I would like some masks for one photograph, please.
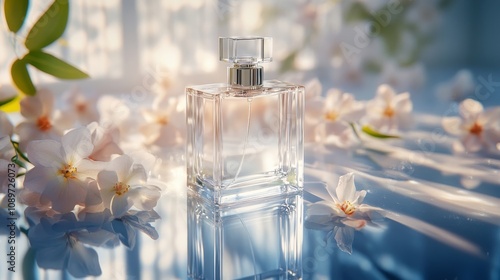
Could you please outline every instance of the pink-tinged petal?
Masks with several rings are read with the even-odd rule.
[[[93,180],[89,180],[87,188],[87,192],[85,200],[85,211],[90,212],[102,212],[104,209],[102,197],[101,198],[101,193],[98,187],[97,181]]]
[[[113,215],[113,216],[118,218],[124,215],[132,206],[132,202],[127,194],[123,194],[125,195],[117,195],[113,196],[113,198],[111,202],[111,209],[110,209]]]
[[[78,164],[83,158],[87,158],[92,152],[94,148],[91,140],[91,136],[89,130],[85,127],[81,127],[83,128],[74,129],[63,135],[61,140],[63,148],[65,152],[66,160],[69,163]]]
[[[465,119],[467,120],[476,118],[478,114],[480,114],[484,109],[481,103],[472,99],[466,99],[460,103],[459,108],[460,115]]]
[[[306,103],[305,112],[306,119],[307,118],[309,118],[313,120],[313,121],[317,121],[323,118],[325,101],[322,97],[318,97],[313,99],[312,99]]]
[[[412,102],[410,98],[410,93],[406,92],[397,95],[394,97],[393,102],[394,109],[399,113],[409,113],[413,110],[413,106]]]
[[[444,117],[442,120],[442,126],[447,133],[454,135],[460,135],[464,134],[464,132],[462,128],[462,119],[459,117]]]
[[[13,126],[8,117],[6,113],[2,111],[0,111],[0,137],[13,135],[12,134],[13,132]]]
[[[386,84],[381,84],[377,89],[377,93],[376,98],[378,98],[384,101],[384,103],[389,104],[390,104],[390,102],[396,95],[396,94],[393,88],[390,86]]]
[[[124,182],[124,183],[128,182],[129,175],[133,166],[133,160],[130,156],[126,155],[121,155],[113,159],[110,163],[110,169],[115,171],[118,177],[119,181]]]
[[[344,225],[348,226],[357,230],[359,230],[364,227],[367,223],[367,221],[361,219],[359,220],[343,219],[342,222]]]
[[[337,121],[335,122],[326,122],[325,125],[325,131],[326,137],[334,135],[340,135],[344,133],[345,133],[346,130],[351,130],[351,129],[350,125],[344,122]]]
[[[129,199],[133,204],[133,206],[141,210],[152,210],[156,206],[159,199],[161,195],[161,189],[155,186],[141,186],[143,187],[132,188],[128,193]]]
[[[74,114],[71,114],[65,113],[59,110],[55,110],[52,115],[52,124],[58,129],[64,131],[73,128],[76,120]]]
[[[483,131],[483,140],[485,144],[489,149],[498,151],[499,149],[500,151],[500,128],[490,128],[490,129]]]
[[[42,102],[39,96],[30,96],[23,98],[20,102],[20,107],[21,115],[26,118],[31,120],[35,120],[41,116],[43,115],[43,109]]]
[[[61,143],[54,140],[36,140],[29,143],[27,149],[27,154],[29,159],[35,166],[39,165],[40,166],[56,168],[60,168],[65,162],[63,158],[63,152],[62,148]]]
[[[482,143],[480,138],[475,135],[471,134],[470,134],[463,136],[462,141],[463,145],[466,151],[471,152],[476,152],[482,149]]]
[[[329,89],[326,95],[325,103],[324,105],[327,110],[338,108],[340,103],[341,103],[343,97],[343,93],[341,90],[334,88],[330,89]]]
[[[500,128],[500,107],[493,107],[495,108],[488,109],[481,115],[479,119],[480,119],[481,123],[483,123],[485,127],[487,127]]]
[[[102,162],[83,159],[78,163],[77,167],[78,171],[76,175],[78,179],[83,180],[84,180],[88,178],[95,179],[100,171],[105,170],[103,169],[108,169],[109,163],[110,162]]]
[[[68,260],[67,265],[67,269],[70,274],[75,277],[79,278],[89,276],[98,276],[102,274],[101,268],[100,268],[98,255],[94,249],[86,247],[79,242],[76,242],[71,249]]]
[[[46,187],[55,183],[59,182],[57,171],[57,169],[40,166],[35,166],[26,173],[24,181],[24,187],[29,190],[38,193],[43,193]]]
[[[143,151],[134,151],[127,154],[133,159],[133,161],[137,164],[139,164],[143,166],[146,171],[146,173],[153,170],[155,167],[157,163],[157,159],[153,154]]]
[[[51,193],[47,193],[48,196],[50,194],[52,203],[52,209],[60,213],[68,213],[72,211],[77,204],[79,205],[84,203],[86,198],[87,190],[87,182],[83,182],[78,180],[69,179],[69,180],[66,179],[64,184],[57,187],[53,187],[55,192]],[[41,195],[46,195],[45,193]],[[49,187],[46,189],[50,189]]]
[[[335,237],[334,237],[340,250],[349,254],[352,254],[352,244],[354,240],[354,229],[350,227],[346,226],[348,227],[339,227],[337,228],[335,233]]]
[[[38,91],[37,92],[36,96],[40,98],[43,108],[43,114],[49,116],[52,114],[54,102],[54,96],[51,91],[50,91],[46,89],[42,89]]]
[[[128,175],[124,181],[131,185],[136,185],[145,183],[147,179],[147,175],[146,171],[143,166],[144,165],[138,164],[133,164],[133,165]]]
[[[114,185],[119,182],[118,176],[117,175],[115,171],[112,171],[104,170],[100,172],[99,172],[97,176],[97,180],[99,187],[101,191],[101,196],[103,203],[105,207],[109,208],[114,195],[115,195],[115,191],[113,189]]]
[[[314,78],[306,83],[305,86],[305,90],[306,94],[305,98],[309,101],[309,99],[314,98],[318,96],[321,96],[322,92],[322,86],[320,81],[316,78]]]
[[[316,223],[321,224],[326,224],[332,221],[333,219],[346,217],[346,214],[332,203],[324,201],[320,201],[309,206],[306,213],[306,220]]]
[[[60,141],[60,136],[62,135],[58,131],[53,128],[46,131],[41,131],[35,123],[29,122],[23,122],[15,127],[15,133],[18,134],[20,141],[19,140],[21,150],[25,150],[30,142],[34,140],[55,140]]]
[[[356,189],[354,183],[354,175],[353,173],[349,173],[342,176],[340,176],[338,184],[336,190],[337,197],[341,202],[346,201],[351,201],[356,198],[355,197]]]

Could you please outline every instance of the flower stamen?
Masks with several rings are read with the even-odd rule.
[[[332,111],[327,111],[324,116],[326,120],[333,121],[335,121],[337,119],[338,115],[336,112]]]
[[[119,182],[115,184],[112,189],[116,194],[120,196],[128,192],[130,187],[130,186],[123,183],[123,182]]]
[[[387,106],[383,112],[383,115],[386,117],[391,118],[393,117],[395,113],[394,109],[391,106]]]
[[[46,131],[51,129],[52,127],[52,125],[50,121],[47,116],[42,116],[37,119],[37,127],[42,131]]]
[[[77,168],[72,166],[73,165],[65,165],[59,170],[59,174],[63,176],[64,178],[69,179],[74,179],[76,178]]]
[[[158,124],[162,125],[166,125],[170,122],[169,121],[168,117],[164,116],[159,116],[156,121],[157,121]]]
[[[469,129],[469,131],[470,133],[475,135],[478,136],[481,134],[483,129],[481,125],[479,125],[476,121]]]
[[[341,204],[337,204],[337,207],[343,211],[346,215],[351,215],[356,211],[356,207],[351,202],[346,200]]]

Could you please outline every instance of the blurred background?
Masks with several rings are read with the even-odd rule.
[[[218,61],[217,37],[254,35],[274,37],[274,62],[266,65],[267,77],[293,78],[301,82],[312,77],[318,77],[322,83],[331,86],[366,85],[366,81],[387,82],[402,90],[417,89],[434,82],[432,73],[437,69],[449,71],[442,78],[451,78],[459,69],[481,69],[489,71],[500,64],[500,38],[495,29],[500,23],[496,13],[500,8],[500,2],[492,0],[477,1],[455,0],[308,0],[281,1],[191,0],[187,1],[175,0],[142,1],[126,0],[92,1],[71,1],[70,20],[64,36],[46,50],[91,74],[91,79],[63,84],[52,77],[32,70],[33,81],[60,90],[68,89],[68,84],[104,92],[125,92],[139,89],[148,91],[154,83],[167,76],[180,91],[187,84],[225,81],[225,64]],[[0,37],[0,84],[10,84],[9,68],[14,55],[22,56],[24,51],[8,32],[1,32]],[[31,26],[52,1],[41,0],[32,2],[25,27]],[[4,21],[1,29],[7,30]]]

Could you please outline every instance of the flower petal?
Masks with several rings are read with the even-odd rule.
[[[114,195],[112,200],[111,203],[111,209],[110,209],[114,217],[120,218],[121,217],[132,207],[132,202],[129,198],[129,196],[125,194],[126,195]]]
[[[152,210],[157,204],[157,202],[161,195],[161,189],[155,186],[142,186],[144,187],[134,188],[128,192],[129,199],[133,204],[133,206],[141,210]]]
[[[442,126],[447,133],[454,135],[462,135],[464,132],[462,128],[462,119],[459,117],[444,117],[442,120]]]
[[[39,165],[44,167],[48,167],[59,168],[65,163],[63,157],[63,152],[61,144],[57,141],[53,140],[36,140],[29,143],[27,149],[27,154],[29,159],[35,166]]]
[[[484,110],[482,104],[475,100],[471,99],[466,99],[460,103],[459,108],[460,115],[465,119],[467,120],[472,119],[474,118]]]
[[[94,147],[91,140],[91,136],[89,130],[85,127],[81,127],[83,128],[74,129],[63,135],[61,140],[63,148],[65,152],[66,162],[76,164],[80,162],[82,158],[87,158],[92,152]]]
[[[102,274],[101,268],[100,268],[98,255],[96,251],[83,245],[79,242],[76,242],[71,249],[68,260],[67,268],[69,273],[75,277],[98,276]]]
[[[335,233],[335,237],[334,237],[340,250],[349,254],[352,254],[352,245],[354,238],[354,229],[350,227],[346,226],[347,227],[338,227]]]
[[[349,173],[340,177],[339,180],[336,190],[337,197],[341,202],[346,201],[350,201],[352,202],[355,198],[356,189],[354,183],[354,173]]]
[[[113,190],[113,186],[120,181],[117,180],[119,180],[117,175],[115,171],[104,170],[100,172],[99,172],[97,176],[97,180],[99,187],[101,191],[101,196],[104,206],[108,208],[110,207],[111,201],[115,193]]]

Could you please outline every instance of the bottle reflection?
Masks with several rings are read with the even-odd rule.
[[[192,191],[188,191],[188,275],[190,279],[301,279],[301,262],[303,203],[301,194],[277,197],[259,202],[240,204],[236,206],[218,207],[208,202]]]

